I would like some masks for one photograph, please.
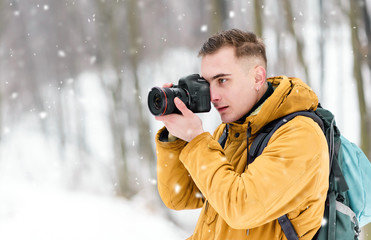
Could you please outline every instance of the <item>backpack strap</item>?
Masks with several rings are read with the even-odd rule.
[[[324,132],[324,124],[320,117],[316,115],[313,111],[298,111],[273,121],[268,124],[260,131],[258,135],[254,140],[248,152],[247,157],[248,157],[247,166],[253,162],[259,155],[261,155],[265,147],[267,146],[270,139],[276,130],[283,125],[297,116],[304,116],[309,117],[315,121],[321,128]],[[297,234],[291,222],[286,214],[278,218],[278,221],[285,235],[288,240],[297,240],[298,238]]]
[[[229,125],[227,124],[224,129],[222,134],[218,140],[219,143],[224,150],[224,148],[228,135],[229,129]]]
[[[298,240],[298,237],[296,232],[292,224],[287,215],[284,215],[278,218],[279,225],[280,224],[283,231],[285,235],[288,240]]]
[[[334,117],[332,113],[324,109],[319,105],[315,113],[318,116],[322,119],[326,130],[324,131],[328,144],[329,149],[330,165],[330,173],[331,177],[335,177],[338,185],[338,192],[346,192],[349,188],[342,172],[338,161],[332,161],[337,158],[338,160],[340,152],[341,142],[340,138],[335,138],[335,136],[340,136],[340,132],[336,125]]]
[[[249,150],[248,157],[248,164],[250,164],[262,153],[264,149],[267,145],[271,137],[277,129],[283,125],[297,116],[306,116],[311,118],[316,122],[318,123],[322,130],[324,130],[324,126],[323,122],[320,117],[316,115],[313,111],[299,111],[290,114],[281,118],[275,120],[269,123],[260,131],[258,135],[254,140]]]
[[[336,230],[336,196],[334,191],[333,191],[328,195],[329,205],[329,216],[328,223],[329,221],[328,228],[328,240],[335,240]]]

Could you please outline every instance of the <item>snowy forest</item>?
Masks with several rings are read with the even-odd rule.
[[[167,209],[162,203],[157,192],[154,136],[162,124],[154,120],[147,107],[147,96],[150,89],[168,82],[177,83],[178,79],[186,75],[200,72],[198,50],[206,39],[220,30],[235,28],[252,31],[264,39],[267,48],[268,76],[286,75],[301,78],[316,91],[322,105],[334,113],[342,134],[362,148],[370,160],[371,154],[371,14],[371,0],[296,0],[189,0],[185,1],[157,0],[0,0],[0,238],[8,240],[31,239],[184,239],[191,235],[198,216],[198,211],[175,212]],[[200,114],[205,130],[212,132],[221,121],[216,111]],[[363,239],[370,239],[371,224],[363,230]]]

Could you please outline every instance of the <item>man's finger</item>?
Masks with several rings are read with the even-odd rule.
[[[174,114],[171,114],[169,115],[155,116],[155,119],[158,121],[163,121],[161,122],[165,123],[172,120],[172,116],[170,116]]]
[[[173,83],[166,83],[161,87],[164,88],[171,88],[173,85]]]
[[[187,107],[184,103],[185,102],[181,101],[177,96],[174,100],[175,105],[179,110],[182,114],[184,116],[186,116],[190,114],[191,113],[192,113]]]

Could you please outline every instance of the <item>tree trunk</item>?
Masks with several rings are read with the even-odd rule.
[[[357,84],[357,88],[359,107],[360,114],[361,136],[361,147],[364,152],[370,160],[370,152],[371,148],[370,143],[371,143],[370,138],[370,122],[364,92],[364,88],[362,72],[362,68],[363,60],[367,63],[370,70],[370,57],[366,54],[369,58],[364,58],[365,53],[362,53],[362,46],[359,37],[360,23],[363,19],[368,42],[368,54],[370,54],[370,48],[371,50],[370,41],[371,34],[370,25],[370,19],[366,7],[366,1],[363,1],[363,5],[358,1],[350,1],[350,15],[349,13],[351,31],[352,41],[352,45],[354,57],[353,73]],[[371,232],[371,223],[362,228],[362,235],[364,239],[368,239],[367,238]],[[363,17],[361,20],[360,18],[363,12]]]
[[[320,52],[319,50],[320,58],[320,86],[318,96],[319,94],[319,99],[322,99],[324,90],[325,78],[325,52],[324,48],[325,36],[325,13],[323,3],[324,5],[323,0],[319,0],[320,17],[320,21],[319,26],[320,30],[319,43],[318,41]]]
[[[287,62],[285,42],[286,36],[285,28],[281,22],[282,22],[281,16],[274,16],[275,19],[273,19],[272,23],[271,23],[276,31],[275,32],[275,36],[276,46],[275,50],[276,52],[277,58],[273,65],[272,65],[274,73],[280,75],[287,74],[288,69],[287,65],[289,64]],[[276,2],[276,7],[278,12],[284,12],[282,4],[279,3],[281,2]]]
[[[123,106],[128,105],[124,103],[123,92],[124,83],[121,76],[120,57],[121,50],[119,44],[120,40],[118,35],[119,31],[113,18],[113,8],[116,7],[100,1],[99,1],[97,7],[103,23],[104,28],[107,28],[107,34],[100,32],[98,36],[100,40],[102,51],[106,51],[109,53],[101,52],[101,56],[108,56],[112,57],[108,61],[108,65],[112,66],[115,74],[115,78],[113,82],[109,80],[107,84],[103,72],[106,71],[104,62],[100,62],[102,84],[104,87],[106,94],[109,99],[109,118],[113,142],[114,158],[116,175],[115,184],[115,191],[118,196],[130,197],[134,191],[129,182],[129,174],[127,162],[127,148],[125,138],[126,126],[124,117],[126,113],[124,111]]]
[[[254,3],[254,10],[255,22],[254,29],[255,33],[258,37],[262,37],[263,35],[263,19],[262,15],[263,9],[262,11],[263,0],[255,0]]]
[[[145,116],[143,110],[142,98],[140,95],[141,91],[141,87],[140,81],[138,75],[139,55],[140,47],[139,41],[140,37],[139,11],[137,6],[138,2],[135,0],[128,0],[127,15],[128,26],[129,30],[130,54],[130,61],[134,78],[135,88],[135,103],[137,111],[137,119],[139,135],[139,150],[140,158],[145,160],[149,166],[151,177],[155,177],[155,159],[154,150],[152,146],[152,138],[151,140],[149,121]]]
[[[371,72],[371,21],[367,6],[367,2],[366,0],[362,0],[362,4],[360,4],[361,9],[363,18],[363,20],[365,27],[365,31],[367,39],[367,46],[365,50],[365,54],[364,55],[369,69]]]
[[[305,76],[305,82],[309,85],[311,85],[311,83],[308,68],[303,54],[304,52],[304,44],[302,39],[296,32],[294,26],[294,20],[292,8],[291,3],[289,0],[284,0],[284,7],[286,12],[285,17],[286,15],[286,21],[289,32],[294,38],[296,42],[296,52],[298,59],[304,70]]]
[[[4,110],[3,99],[3,84],[0,84],[0,143],[1,145],[4,128],[3,125],[3,114]],[[3,15],[4,17],[4,7],[3,2],[4,1],[0,0],[0,29],[3,29],[5,21]],[[1,40],[4,35],[5,34],[0,33],[0,42],[2,42]],[[0,70],[1,72],[3,68],[2,66],[3,60],[0,65]]]
[[[225,24],[224,24],[227,17],[226,6],[225,0],[211,0],[211,5],[210,26],[211,33],[213,34],[225,29]]]
[[[353,74],[356,81],[357,87],[358,98],[360,115],[360,120],[361,142],[360,144],[362,149],[369,158],[370,144],[370,132],[368,128],[369,126],[369,119],[367,111],[366,101],[365,99],[363,79],[362,72],[362,53],[360,52],[361,46],[359,35],[359,26],[360,26],[359,22],[360,10],[358,6],[358,1],[351,1],[350,4],[351,7],[349,16],[350,18],[351,35],[352,45],[354,57],[353,70]]]

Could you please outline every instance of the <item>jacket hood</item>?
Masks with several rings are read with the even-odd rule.
[[[293,78],[284,76],[274,77],[266,79],[270,82],[275,89],[273,93],[263,104],[258,114],[254,116],[247,117],[245,123],[250,122],[251,132],[253,136],[256,133],[264,126],[270,122],[274,120],[282,117],[294,112],[308,110],[315,110],[318,105],[318,98],[311,88],[301,80],[297,78]]]

